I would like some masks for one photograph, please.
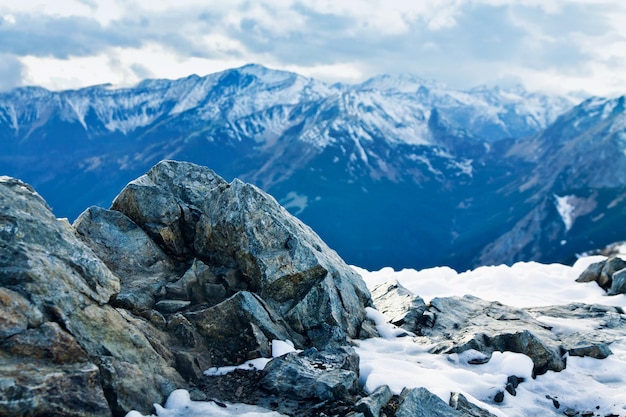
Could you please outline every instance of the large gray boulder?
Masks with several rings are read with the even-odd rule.
[[[349,337],[358,337],[365,314],[364,307],[371,305],[369,292],[360,277],[308,227],[291,215],[271,197],[254,186],[235,179],[230,185],[208,168],[188,163],[164,161],[155,166],[146,174],[128,185],[113,202],[112,209],[123,213],[141,228],[170,255],[185,262],[197,259],[212,267],[217,276],[220,270],[230,270],[232,275],[239,277],[239,285],[257,294],[281,315],[294,331],[303,334],[324,324],[336,325],[342,328]],[[225,278],[218,283],[225,288],[223,300],[242,288],[233,288]],[[213,293],[219,293],[219,288],[212,287]]]
[[[558,329],[551,329],[552,333],[558,338],[565,351],[571,356],[584,356],[603,359],[612,354],[610,347],[611,343],[621,339],[626,329],[626,316],[621,308],[601,305],[591,305],[579,303],[572,303],[566,305],[530,308],[525,310],[534,317],[543,318],[595,321],[597,325],[592,329],[587,329],[583,331],[562,331]]]
[[[55,218],[46,204],[32,188],[18,180],[4,177],[0,180],[0,315],[0,415],[24,415],[121,415],[132,408],[149,412],[149,404],[163,400],[173,389],[186,385],[169,361],[157,353],[147,338],[115,309],[106,303],[120,291],[120,280],[76,235],[68,222]],[[126,372],[126,378],[120,378],[107,371],[109,363]]]

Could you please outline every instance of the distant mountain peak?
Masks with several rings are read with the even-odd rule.
[[[416,93],[420,88],[444,90],[449,88],[443,83],[432,80],[427,80],[412,74],[404,73],[399,73],[397,74],[384,74],[375,76],[360,84],[353,86],[356,89],[375,89],[383,91],[393,91],[403,93]]]

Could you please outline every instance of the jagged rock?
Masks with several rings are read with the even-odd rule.
[[[616,274],[626,268],[626,261],[618,257],[614,256],[605,260],[589,265],[576,280],[578,282],[590,282],[595,281],[599,286],[607,291],[610,295],[614,295],[626,292],[626,275],[620,275]],[[618,275],[618,283],[614,284],[614,275]]]
[[[410,332],[415,332],[426,308],[426,304],[422,298],[412,293],[401,285],[397,280],[384,283],[377,286],[371,291],[372,298],[375,308],[386,316],[389,320],[389,322]]]
[[[462,297],[436,298],[431,301],[430,310],[437,316],[433,327],[422,326],[420,330],[421,334],[430,338],[436,345],[432,349],[432,353],[459,353],[473,349],[489,355],[494,351],[523,353],[532,359],[534,365],[533,374],[542,374],[549,370],[559,371],[565,368],[564,352],[557,337],[525,311],[505,306],[497,302],[489,302],[470,295]]]
[[[387,385],[383,385],[367,396],[358,401],[355,405],[355,409],[360,412],[366,417],[378,417],[382,408],[389,402],[393,394]]]
[[[235,180],[229,185],[210,170],[193,164],[164,161],[126,187],[114,201],[111,211],[91,206],[71,225],[55,218],[43,200],[31,188],[15,179],[0,179],[0,355],[3,373],[0,379],[0,405],[9,400],[14,414],[54,414],[52,394],[69,399],[61,415],[123,415],[131,409],[147,412],[151,403],[160,403],[173,389],[186,387],[185,381],[199,381],[205,367],[235,364],[254,357],[269,356],[272,339],[292,340],[299,349],[315,345],[323,351],[309,350],[304,363],[328,368],[318,380],[311,379],[313,398],[336,398],[355,392],[358,372],[358,358],[351,349],[337,347],[360,335],[366,307],[372,304],[365,282],[306,226],[289,214],[274,199],[253,186]],[[54,380],[62,390],[53,393],[46,383]],[[34,375],[35,369],[64,376]],[[20,380],[11,377],[25,371]],[[84,386],[70,385],[73,380]],[[75,401],[83,389],[85,395]]]
[[[479,407],[472,403],[468,401],[466,397],[459,393],[452,392],[450,397],[449,404],[452,408],[456,410],[461,412],[463,416],[468,417],[496,417],[495,415],[484,409]]]
[[[410,389],[404,388],[400,395],[400,403],[395,416],[398,417],[413,417],[418,416],[441,417],[460,417],[464,415],[447,404],[440,398],[423,387]]]
[[[0,348],[3,380],[0,384],[0,404],[19,405],[19,414],[36,415],[58,412],[63,415],[99,415],[122,414],[133,408],[147,411],[150,403],[162,401],[171,390],[185,385],[182,379],[164,358],[159,355],[141,332],[106,303],[120,290],[120,281],[95,254],[91,249],[78,239],[68,223],[55,218],[46,204],[29,186],[17,180],[4,177],[0,180],[0,204],[2,208],[0,234],[0,307],[9,313],[10,320],[1,322],[4,339]],[[132,378],[109,380],[102,364],[108,360],[120,363],[120,369],[137,369]]]
[[[0,350],[0,416],[26,416],[30,415],[47,416],[90,417],[110,417],[112,414],[100,383],[100,369],[94,364],[89,362],[57,363],[44,360],[33,359],[27,360],[18,356],[8,355]]]
[[[252,293],[242,291],[215,306],[197,311],[185,313],[185,317],[194,323],[200,333],[204,336],[207,343],[211,348],[211,363],[215,366],[238,364],[255,357],[271,357],[271,340],[290,340],[300,347],[304,345],[304,338],[291,330],[277,313],[258,296]]]
[[[358,384],[359,357],[351,347],[337,347],[322,351],[312,348],[299,353],[294,352],[281,356],[270,361],[264,370],[266,374],[260,384],[266,389],[270,391],[292,399],[301,400],[317,399],[322,400],[339,400],[357,392]]]
[[[155,303],[155,296],[167,281],[173,276],[177,276],[176,267],[159,246],[138,226],[122,213],[91,206],[77,218],[73,225],[78,235],[109,268],[113,272],[120,278],[121,288],[120,293],[115,296],[120,306],[135,311],[142,311],[152,309]]]
[[[112,209],[122,212],[145,230],[150,237],[179,259],[197,259],[216,268],[231,269],[218,284],[225,286],[228,297],[238,289],[247,289],[257,294],[281,314],[294,330],[301,334],[324,323],[341,326],[350,337],[357,337],[365,315],[364,307],[371,304],[369,293],[360,277],[341,260],[336,253],[327,247],[313,231],[287,212],[271,197],[252,185],[236,180],[229,184],[207,168],[188,163],[162,161],[143,176],[129,184],[113,202]],[[221,295],[220,289],[209,285],[206,293]]]

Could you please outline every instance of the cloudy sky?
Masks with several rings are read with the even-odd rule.
[[[520,82],[528,89],[562,93],[578,91],[605,96],[626,94],[626,2],[620,0],[202,0],[0,0],[0,92],[22,85],[37,85],[56,90],[105,83],[127,86],[146,78],[178,78],[194,73],[202,75],[254,62],[273,68],[289,70],[329,82],[359,82],[380,73],[409,73],[443,82],[455,88],[468,88],[482,84],[512,85]]]

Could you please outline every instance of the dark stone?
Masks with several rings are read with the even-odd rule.
[[[270,342],[275,339],[280,340],[292,340],[299,348],[304,346],[304,338],[291,330],[281,317],[266,303],[258,296],[252,293],[242,291],[215,306],[200,310],[185,313],[185,317],[192,322],[204,338],[207,345],[211,347],[211,362],[216,366],[239,364],[251,358],[251,352],[258,356],[271,357],[271,349]]]
[[[608,295],[626,294],[626,269],[622,269],[612,274],[612,282],[610,287],[608,290]]]
[[[494,397],[494,402],[498,403],[502,403],[504,400],[504,391],[498,391]]]
[[[387,385],[383,385],[367,396],[358,401],[355,405],[356,411],[363,413],[364,417],[378,417],[382,408],[387,404],[393,395],[390,389]]]
[[[413,417],[418,416],[441,417],[459,417],[463,415],[460,411],[457,411],[437,396],[433,394],[425,388],[415,388],[411,389],[405,388],[401,393],[399,399],[399,405],[395,415],[397,417]]]
[[[261,380],[261,385],[269,391],[291,399],[304,400],[316,399],[337,401],[357,392],[358,388],[359,357],[351,347],[342,347],[321,351],[311,348],[299,353],[294,352],[274,359],[265,367],[266,376]]]
[[[513,396],[516,396],[516,389],[519,385],[519,383],[524,381],[524,378],[522,378],[512,375],[514,376],[508,376],[507,381],[505,388],[508,393]]]

